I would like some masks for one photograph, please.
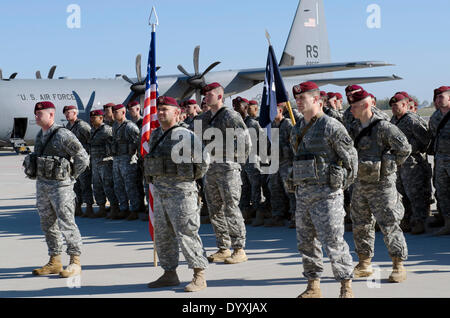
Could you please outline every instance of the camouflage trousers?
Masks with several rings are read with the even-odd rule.
[[[137,187],[137,170],[138,168],[136,160],[132,160],[132,157],[128,155],[124,155],[120,156],[115,156],[113,160],[113,169],[114,191],[119,202],[120,211],[124,211],[128,210],[137,212],[141,207],[141,203],[140,192]]]
[[[113,160],[106,161],[92,160],[92,179],[93,189],[95,200],[98,205],[105,205],[107,197],[110,203],[111,204],[118,204],[118,200],[116,196],[114,191],[113,168]]]
[[[375,223],[378,223],[384,238],[384,242],[391,257],[399,257],[406,261],[408,252],[405,238],[400,227],[400,223],[404,214],[404,208],[401,201],[401,196],[397,191],[394,179],[395,175],[389,176],[389,178],[374,184],[362,183],[358,181],[354,184],[351,205],[351,215],[353,226],[353,234],[355,245],[355,249],[357,253],[370,257],[374,257],[375,229]]]
[[[326,185],[316,185],[312,186],[297,187],[295,192],[296,200],[296,211],[295,216],[297,241],[298,249],[302,255],[302,261],[304,270],[303,275],[309,279],[313,279],[320,278],[324,270],[322,245],[331,262],[333,274],[336,280],[340,281],[353,278],[353,264],[348,245],[344,239],[344,220],[345,212],[343,206],[343,190],[333,191]]]
[[[204,255],[203,245],[200,237],[198,233],[200,226],[200,212],[198,204],[198,192],[193,185],[193,191],[179,190],[167,192],[161,192],[155,185],[153,194],[154,198],[155,241],[157,252],[162,268],[166,271],[173,271],[178,267],[179,259],[179,253],[180,247],[189,268],[197,268],[206,269],[208,266],[208,261]]]
[[[62,185],[59,181],[45,181],[37,180],[36,187],[36,204],[40,219],[41,228],[44,234],[48,249],[48,254],[51,256],[62,254],[63,244],[63,236],[66,242],[67,246],[67,255],[80,255],[82,243],[81,235],[75,221],[74,215],[75,211],[76,197],[71,183]]]
[[[430,176],[426,166],[427,162],[420,163],[411,164],[405,163],[399,168],[397,176],[397,182],[396,184],[398,192],[402,195],[405,209],[405,216],[412,221],[416,221],[420,220],[425,221],[428,215],[431,202],[431,193],[429,188],[430,184]]]
[[[269,185],[271,201],[272,209],[272,217],[277,216],[284,216],[286,211],[290,215],[294,215],[296,210],[296,202],[295,193],[289,193],[289,192],[286,186],[286,182],[292,169],[292,162],[286,163],[280,163],[278,172],[269,176]]]
[[[239,164],[217,163],[211,164],[204,178],[205,194],[211,223],[215,232],[217,246],[224,249],[229,248],[245,248],[246,230],[243,217],[239,207],[239,203],[241,194],[241,187],[240,168]]]
[[[261,176],[261,171],[258,164],[250,163],[246,163],[243,167],[241,174],[242,186],[240,202],[240,208],[242,209],[249,208],[252,202],[253,207],[257,210],[261,208],[262,204],[262,192],[261,181],[260,174]]]
[[[437,158],[435,162],[435,178],[436,196],[443,216],[450,217],[450,158],[444,159],[446,158]]]
[[[80,203],[93,204],[94,202],[93,198],[92,183],[91,167],[88,166],[80,176],[78,177],[74,186],[74,190],[76,195],[77,202]]]

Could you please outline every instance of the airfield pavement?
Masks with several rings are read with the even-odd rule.
[[[246,251],[250,260],[244,263],[235,265],[211,264],[206,272],[208,288],[197,293],[185,293],[182,288],[191,281],[192,274],[181,253],[178,273],[181,283],[177,288],[147,289],[147,283],[156,279],[162,274],[162,268],[153,266],[153,244],[150,240],[147,222],[137,221],[75,218],[83,238],[82,275],[75,279],[63,279],[55,275],[36,277],[31,274],[32,270],[48,262],[47,249],[35,205],[35,182],[25,178],[21,167],[24,155],[17,155],[9,151],[0,151],[0,298],[51,298],[55,297],[98,298],[183,298],[187,299],[204,298],[253,298],[257,299],[272,298],[294,298],[305,289],[307,281],[302,275],[301,257],[297,249],[295,230],[284,227],[269,228],[247,226],[247,242]],[[381,235],[380,231],[376,235],[375,256],[373,260],[377,274],[368,279],[354,279],[353,290],[356,298],[450,298],[450,236],[435,237],[428,233],[416,236],[405,233],[410,255],[406,263],[407,280],[400,284],[389,283],[387,279],[391,270],[391,262]],[[324,257],[325,269],[321,283],[323,298],[336,298],[339,294],[340,284],[333,279],[329,259]],[[207,255],[216,251],[215,237],[211,224],[201,224],[200,234]],[[346,232],[345,237],[356,265],[357,261],[351,232]],[[68,256],[63,254],[64,267],[68,262]]]

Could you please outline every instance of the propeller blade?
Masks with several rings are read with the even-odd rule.
[[[50,68],[47,78],[49,79],[53,79],[53,76],[55,72],[57,66],[55,65],[54,65]]]
[[[161,67],[162,66],[157,66],[156,69],[157,72]]]
[[[205,75],[215,67],[219,64],[222,63],[217,61],[213,63],[202,73],[201,77],[205,77],[203,76]]]
[[[127,75],[122,75],[122,78],[131,84],[134,84],[134,82],[129,79]]]
[[[40,71],[38,71],[40,70],[36,71],[36,79],[42,79],[42,77]]]
[[[191,77],[191,74],[190,74],[186,71],[182,65],[178,65],[177,67],[180,72],[189,77]]]
[[[136,67],[137,81],[140,82],[142,81],[141,66],[141,54],[138,54],[136,58]]]
[[[85,109],[82,101],[81,100],[80,96],[74,91],[72,91],[73,96],[74,95],[77,105],[77,106],[79,110],[83,110],[84,112],[84,108]]]
[[[0,80],[3,80],[3,76],[1,68],[0,71]]]
[[[9,78],[10,80],[15,78],[16,77],[18,73],[16,72],[14,73],[12,73]]]
[[[200,46],[196,46],[194,50],[193,60],[194,66],[195,75],[199,75],[199,56]]]

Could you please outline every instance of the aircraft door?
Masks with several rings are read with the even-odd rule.
[[[28,122],[28,118],[24,117],[26,118],[14,118],[14,126],[11,134],[11,138],[14,139],[24,139],[27,129]]]

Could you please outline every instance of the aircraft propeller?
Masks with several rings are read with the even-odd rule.
[[[4,79],[3,76],[1,68],[0,70],[0,80],[9,80],[14,79],[17,75],[18,73],[16,72],[11,74],[8,79]]]
[[[199,105],[201,102],[201,89],[206,85],[205,81],[204,76],[220,63],[222,63],[217,61],[208,66],[206,70],[202,73],[199,72],[199,56],[200,46],[196,46],[194,49],[193,59],[194,69],[194,74],[188,73],[182,65],[178,65],[177,67],[179,71],[188,77],[186,81],[189,86],[182,95],[181,100],[185,99],[195,93],[197,102]]]
[[[122,78],[131,84],[130,89],[132,91],[128,97],[126,99],[123,104],[126,105],[137,97],[139,97],[140,101],[139,101],[142,106],[144,105],[144,97],[146,85],[145,84],[146,77],[144,78],[142,77],[141,66],[141,53],[136,56],[135,66],[137,78],[137,81],[133,82],[127,75],[122,75]],[[160,68],[159,66],[156,68],[157,72]]]
[[[54,74],[57,66],[55,65],[53,65],[50,69],[48,74],[47,77],[49,79],[53,79]],[[40,71],[38,71],[40,70],[36,71],[36,79],[42,79],[42,77]]]

